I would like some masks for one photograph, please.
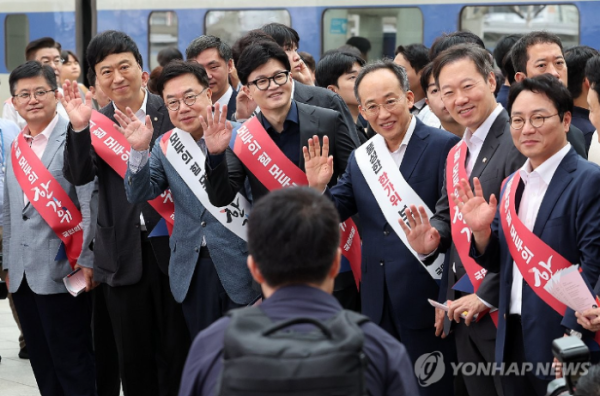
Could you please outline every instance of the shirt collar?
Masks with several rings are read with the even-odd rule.
[[[39,139],[41,135],[42,136],[48,141],[51,134],[55,128],[58,122],[59,117],[56,113],[54,117],[52,120],[41,133],[35,136],[30,136],[30,132],[28,127],[24,132],[24,134],[25,138],[32,139]]]
[[[221,107],[225,105],[229,105],[229,102],[233,93],[233,88],[229,85],[227,90],[217,101],[221,106]]]
[[[291,105],[291,106],[289,111],[284,122],[284,127],[285,129],[285,124],[289,121],[295,123],[295,124],[299,124],[298,108],[297,107],[296,103],[293,99]],[[265,130],[269,130],[272,126],[263,114],[262,115],[262,123]]]
[[[143,89],[144,95],[144,99],[140,108],[135,113],[136,117],[142,121],[143,119],[147,114],[147,105],[148,93],[146,89],[145,88]],[[114,110],[118,110],[117,109],[116,105],[113,100],[111,103],[112,103]]]
[[[416,102],[414,102],[413,107],[417,108],[418,110],[422,110],[425,105],[426,105],[425,100],[426,102],[426,98],[422,98],[422,99]]]
[[[393,151],[391,151],[392,154],[397,153],[405,146],[407,146],[414,132],[416,125],[416,116],[412,115],[411,116],[411,120],[401,143],[397,149]]]
[[[552,178],[558,167],[571,148],[571,146],[568,142],[564,147],[545,161],[534,170],[532,168],[530,159],[527,159],[524,165],[519,170],[520,175],[525,184],[526,184],[530,176],[534,173],[538,175],[543,180],[546,185],[549,185]]]
[[[468,145],[473,144],[478,145],[484,142],[491,127],[500,113],[501,113],[503,109],[502,105],[497,103],[496,107],[484,122],[473,132],[468,128],[466,128],[463,138]]]

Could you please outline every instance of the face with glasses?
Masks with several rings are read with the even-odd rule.
[[[255,101],[262,111],[285,109],[291,107],[291,96],[292,84],[289,77],[290,72],[286,70],[282,63],[275,59],[270,59],[268,62],[255,69],[248,77],[248,83],[243,87],[244,91],[251,99]]]
[[[19,115],[32,127],[50,122],[54,117],[56,113],[57,99],[56,94],[42,75],[36,77],[19,79],[15,86],[15,95],[12,99],[12,102]]]
[[[495,77],[492,72],[485,79],[479,72],[473,60],[469,58],[464,58],[445,65],[441,70],[438,79],[440,90],[440,94],[445,107],[456,122],[474,132],[489,116],[493,112],[497,105],[494,94],[496,83]]]
[[[407,130],[411,120],[410,109],[415,101],[412,91],[404,92],[397,77],[390,69],[378,69],[364,76],[358,87],[360,103],[359,109],[362,115],[376,132],[384,137],[389,149],[393,151],[397,150]]]
[[[545,94],[528,91],[522,91],[515,100],[512,107],[510,121],[512,138],[517,149],[524,155],[529,158],[534,169],[557,152],[567,144],[566,133],[568,132],[572,114],[565,112],[562,121],[553,102]]]
[[[34,60],[35,60],[45,65],[49,65],[54,71],[58,82],[60,82],[60,76],[62,69],[64,60],[61,58],[61,54],[57,48],[41,48],[35,53]]]
[[[174,126],[187,132],[198,138],[202,136],[202,128],[199,119],[200,115],[206,119],[206,108],[212,104],[211,97],[212,91],[207,87],[203,87],[198,80],[193,74],[183,74],[170,80],[164,85],[163,92],[163,98],[166,105],[169,110],[170,119]]]

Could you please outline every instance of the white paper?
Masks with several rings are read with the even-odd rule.
[[[446,312],[450,311],[449,310],[448,304],[447,306],[446,303],[442,304],[434,300],[428,299],[428,301],[433,307],[438,308]],[[466,310],[465,312],[461,313],[461,317],[466,320],[467,314]],[[472,319],[476,319],[478,315],[479,314],[475,314]]]
[[[75,297],[84,292],[86,287],[86,283],[83,271],[78,268],[62,279],[68,292]]]
[[[586,284],[579,271],[579,266],[575,265],[556,272],[544,287],[551,295],[564,304],[575,311],[580,312],[596,307],[597,305],[596,301]]]

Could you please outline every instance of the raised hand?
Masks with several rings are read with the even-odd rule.
[[[142,122],[136,117],[134,112],[128,107],[126,109],[126,114],[117,109],[115,112],[115,118],[120,125],[115,124],[115,128],[121,133],[123,134],[131,146],[131,148],[137,151],[142,151],[150,149],[150,144],[153,134],[153,127],[149,116],[146,114],[145,123]]]
[[[438,231],[430,224],[428,216],[424,207],[420,206],[417,211],[416,205],[411,205],[405,212],[409,223],[408,227],[403,220],[399,218],[399,223],[406,235],[409,243],[416,252],[424,255],[429,254],[437,248],[441,239]]]
[[[466,223],[474,233],[488,232],[496,214],[497,202],[495,195],[491,194],[489,204],[483,196],[483,191],[478,178],[473,178],[474,190],[474,194],[467,181],[462,179],[458,187],[458,196],[451,197],[461,212]]]
[[[201,116],[199,117],[202,128],[203,128],[205,141],[208,151],[212,155],[222,154],[228,146],[231,139],[233,127],[230,122],[226,120],[227,109],[227,105],[223,105],[222,110],[220,108],[220,104],[216,102],[213,113],[212,106],[208,106],[206,114],[207,114],[206,120]]]
[[[308,147],[304,146],[303,148],[303,152],[305,163],[305,170],[310,187],[317,189],[320,193],[324,191],[333,174],[333,157],[328,155],[329,153],[329,140],[327,136],[323,136],[323,144],[322,149],[318,136],[315,135],[308,140]]]
[[[58,93],[61,102],[67,113],[72,126],[74,130],[81,130],[88,127],[92,112],[92,93],[88,91],[85,96],[85,104],[81,96],[77,82],[66,80],[63,86],[63,90],[64,94]]]
[[[256,109],[257,105],[254,100],[249,97],[244,91],[245,90],[240,90],[237,95],[236,100],[236,112],[235,116],[236,120],[245,120],[251,117],[253,113]]]

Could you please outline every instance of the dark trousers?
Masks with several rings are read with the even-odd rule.
[[[120,392],[119,358],[110,318],[106,304],[103,287],[98,287],[91,292],[93,303],[92,326],[95,350],[97,389],[99,396],[119,396]]]
[[[32,368],[42,396],[96,396],[96,383],[91,330],[91,305],[87,292],[75,298],[67,293],[44,295],[35,294],[30,288],[25,277],[17,291],[12,295],[18,313],[29,354]]]
[[[333,295],[343,307],[343,308],[357,312],[361,312],[361,301],[360,294],[356,286],[356,285],[352,271],[346,271],[338,274],[335,280]]]
[[[463,320],[459,323],[454,324],[454,335],[456,344],[457,358],[459,363],[472,363],[486,365],[493,365],[495,361],[495,353],[496,327],[488,313],[478,322],[473,321],[469,327],[465,325]],[[469,396],[502,396],[500,375],[475,375],[464,375],[463,377]]]
[[[206,247],[203,247],[200,254],[188,292],[182,304],[183,312],[192,340],[201,331],[223,316],[229,310],[243,306],[234,302],[230,299],[222,285],[217,273],[213,262]]]
[[[511,374],[502,376],[501,379],[504,395],[508,396],[545,396],[550,380],[546,380],[536,377],[533,372],[527,372],[525,376]],[[507,320],[506,339],[504,361],[508,367],[512,362],[518,364],[519,373],[525,361],[523,334],[520,315],[509,315]]]
[[[190,345],[190,337],[183,316],[181,305],[176,303],[170,291],[168,277],[159,270],[151,245],[145,237],[142,244],[143,273],[140,281],[133,285],[114,287],[103,284],[101,286],[111,324],[118,353],[119,367],[123,390],[126,396],[177,395],[183,367]],[[96,350],[104,346],[96,344]],[[99,340],[108,340],[102,336]]]
[[[404,345],[413,365],[424,355],[431,355],[431,359],[424,359],[429,363],[434,361],[438,364],[444,364],[444,375],[439,379],[432,381],[432,377],[425,372],[433,373],[438,370],[429,371],[423,364],[420,368],[423,374],[419,375],[419,367],[415,366],[415,371],[420,389],[420,396],[453,396],[455,387],[451,362],[456,362],[456,354],[454,342],[452,335],[443,339],[435,336],[434,319],[432,315],[430,328],[422,329],[412,329],[401,325],[397,319],[386,286],[385,291],[383,313],[380,326]]]

